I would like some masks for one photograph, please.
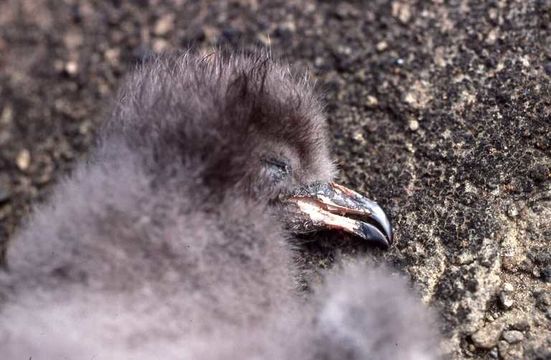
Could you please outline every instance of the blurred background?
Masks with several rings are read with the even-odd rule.
[[[386,253],[350,239],[327,239],[305,246],[298,259],[304,269],[301,280],[305,289],[318,280],[317,273],[340,258],[364,256],[371,261],[388,263],[411,277],[424,301],[441,314],[445,351],[451,359],[551,359],[551,0],[482,1],[466,0],[281,1],[271,0],[214,1],[158,0],[0,0],[0,250],[5,246],[29,211],[29,205],[46,199],[53,186],[93,144],[94,133],[106,114],[122,76],[148,57],[164,51],[193,47],[209,53],[218,46],[234,48],[267,48],[299,70],[309,72],[325,98],[335,154],[340,170],[340,181],[372,196],[391,214],[396,230],[396,245]]]

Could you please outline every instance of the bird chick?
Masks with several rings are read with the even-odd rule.
[[[229,55],[217,53],[205,57],[187,53],[161,56],[140,67],[124,81],[112,111],[98,135],[98,142],[86,162],[78,164],[72,175],[61,181],[49,202],[39,207],[7,249],[8,271],[0,276],[0,346],[7,359],[113,358],[136,359],[213,359],[220,358],[381,359],[391,355],[406,359],[433,359],[433,336],[424,311],[400,282],[381,271],[358,266],[329,277],[326,286],[305,303],[298,298],[294,284],[296,268],[289,239],[295,234],[326,228],[345,230],[368,241],[387,246],[393,241],[390,223],[379,205],[332,181],[335,170],[329,156],[326,125],[321,106],[310,85],[264,55]]]

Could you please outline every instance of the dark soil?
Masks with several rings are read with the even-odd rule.
[[[307,279],[315,281],[316,270],[330,265],[336,257],[368,256],[374,261],[389,263],[411,276],[424,300],[441,313],[445,352],[452,358],[550,359],[551,351],[551,0],[502,1],[446,0],[420,1],[306,1],[243,0],[239,1],[133,0],[92,1],[78,0],[4,0],[0,2],[0,249],[7,242],[28,212],[30,204],[44,200],[55,181],[65,174],[93,143],[94,134],[123,74],[149,55],[166,50],[191,46],[209,51],[213,46],[246,47],[270,47],[274,53],[312,74],[324,92],[342,182],[363,191],[383,204],[395,221],[396,245],[387,253],[353,241],[326,237],[320,242],[307,244],[301,258]]]

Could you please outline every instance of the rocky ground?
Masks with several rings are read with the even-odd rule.
[[[56,179],[70,170],[75,160],[84,155],[123,74],[148,55],[166,50],[191,46],[207,50],[217,45],[233,47],[270,46],[272,51],[312,74],[325,94],[337,161],[342,170],[340,180],[369,194],[387,208],[395,223],[396,245],[388,252],[367,248],[357,241],[327,238],[306,246],[300,259],[305,269],[305,281],[315,281],[318,269],[329,267],[336,257],[368,256],[372,261],[390,263],[413,278],[424,300],[442,314],[443,348],[450,359],[551,359],[551,0],[514,0],[353,1],[275,0],[205,1],[116,0],[99,2],[80,0],[5,0],[0,3],[0,249],[6,243],[33,202],[44,200]]]

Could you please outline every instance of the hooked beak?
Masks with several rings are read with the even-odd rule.
[[[282,201],[289,207],[288,224],[289,230],[296,233],[306,233],[326,229],[337,229],[345,231],[366,240],[374,242],[385,247],[390,246],[393,240],[392,229],[389,219],[378,204],[354,191],[336,183],[316,183],[299,189]]]

